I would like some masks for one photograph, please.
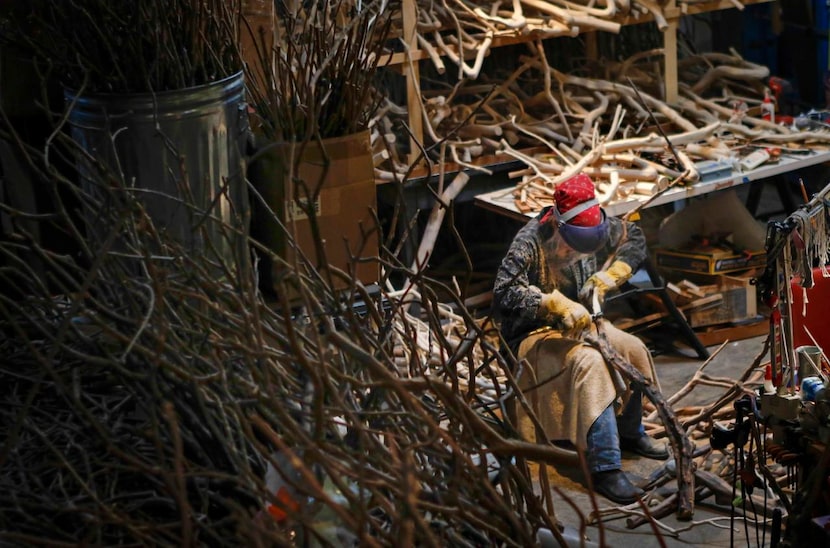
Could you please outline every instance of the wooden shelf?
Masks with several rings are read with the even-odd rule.
[[[539,39],[548,40],[554,40],[558,38],[554,36],[546,36],[542,31],[519,34],[514,30],[506,29],[495,33],[490,49],[494,49],[523,43]],[[736,8],[730,0],[721,0],[689,5],[685,13],[681,7],[667,7],[665,15],[667,19],[682,17],[686,15],[693,15]],[[395,67],[407,64],[410,60],[415,61],[429,60],[429,55],[425,50],[415,47],[408,53],[403,51],[395,52],[381,60],[380,66]],[[636,16],[630,15],[620,16],[610,21],[625,26],[654,22],[654,17],[650,14],[640,13]],[[776,0],[744,0],[742,4],[747,5],[770,3]],[[454,54],[458,53],[458,48],[451,44],[449,48]],[[596,33],[596,29],[589,29],[578,34]]]
[[[403,0],[401,40],[406,44],[407,52],[397,52],[390,55],[381,62],[382,66],[401,71],[406,76],[408,123],[413,136],[410,148],[410,162],[414,162],[417,155],[415,141],[423,143],[424,134],[420,98],[419,62],[429,59],[429,54],[419,47],[416,34],[418,5],[416,0]],[[679,20],[685,16],[728,9],[734,9],[738,7],[732,0],[713,0],[709,2],[684,5],[678,0],[669,0],[663,7],[664,16],[668,24],[664,32],[664,56],[666,101],[670,103],[675,102],[678,97],[677,50],[677,35]],[[527,42],[539,39],[556,40],[557,36],[546,36],[542,33],[519,34],[516,30],[506,29],[496,33],[488,50]],[[630,14],[618,17],[610,22],[623,26],[653,22],[652,14],[638,13],[637,17]],[[498,164],[502,160],[497,156],[477,160],[481,165],[490,166]],[[775,0],[743,0],[740,4],[744,6],[774,2]],[[416,179],[430,176],[423,167],[420,172],[413,174]],[[458,48],[453,47],[451,51],[458,54]],[[432,177],[438,172],[433,170]]]

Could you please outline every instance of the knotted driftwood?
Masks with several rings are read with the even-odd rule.
[[[655,407],[666,428],[666,432],[677,464],[677,480],[678,486],[676,515],[678,519],[686,521],[691,520],[694,514],[694,464],[692,458],[694,448],[686,433],[683,429],[672,407],[668,404],[662,394],[629,362],[609,344],[607,340],[600,331],[597,335],[590,334],[585,336],[585,341],[599,351],[603,356],[606,362],[616,370],[635,388],[639,389]]]

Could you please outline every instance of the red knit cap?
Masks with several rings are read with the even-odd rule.
[[[596,198],[594,184],[590,177],[583,173],[581,173],[559,184],[554,191],[554,198],[556,207],[560,215],[565,213],[579,204]],[[591,227],[599,225],[603,219],[599,205],[595,205],[576,215],[573,219],[569,220],[568,224],[578,226]]]

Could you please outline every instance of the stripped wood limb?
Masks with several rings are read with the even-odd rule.
[[[692,519],[694,512],[694,464],[692,458],[694,448],[686,433],[681,426],[672,408],[666,401],[658,389],[615,349],[608,342],[602,333],[598,331],[597,335],[592,334],[585,336],[585,341],[599,351],[607,363],[617,371],[635,388],[640,390],[656,408],[667,431],[667,436],[672,447],[677,467],[678,494],[676,515],[677,519],[687,521]]]
[[[554,185],[580,172],[585,172],[595,176],[609,175],[613,171],[617,171],[627,179],[636,180],[658,181],[661,173],[648,162],[641,159],[637,160],[641,165],[640,169],[633,169],[627,170],[618,166],[609,166],[593,167],[596,162],[614,157],[615,151],[625,151],[641,149],[651,147],[662,151],[663,137],[654,134],[643,138],[622,139],[617,141],[603,142],[596,148],[581,156],[576,155],[572,150],[564,146],[560,146],[561,150],[569,151],[574,155],[575,162],[565,167],[549,181]],[[687,139],[692,139],[710,134],[718,125],[714,125],[686,134],[676,134],[671,137],[672,141],[683,142]],[[679,153],[686,175],[686,181],[696,181],[700,176],[694,167],[694,162],[685,154]],[[510,153],[515,157],[524,161],[529,164],[533,163],[540,169],[549,169],[549,165],[537,163],[539,156],[534,156],[532,163],[528,156],[520,153]],[[677,172],[669,171],[672,176],[678,177]],[[617,155],[618,160],[626,157]]]
[[[725,341],[716,349],[709,356],[698,368],[690,380],[667,399],[668,403],[673,406],[690,393],[698,383],[698,379],[705,369],[725,347],[728,341]],[[658,417],[653,413],[647,417],[646,420],[654,420]]]
[[[700,179],[700,174],[695,162],[682,150],[677,150],[676,152],[678,159],[679,159],[684,170],[685,178],[685,184],[696,184]]]
[[[618,13],[617,2],[614,0],[605,0],[605,7],[599,8],[593,7],[594,2],[591,2],[590,5],[576,3],[565,0],[555,0],[555,2],[570,10],[583,12],[587,15],[594,17],[605,18],[612,18]]]
[[[444,42],[444,40],[440,32],[436,31],[432,33],[432,37],[435,41],[437,49],[444,53],[453,63],[457,65],[464,76],[474,79],[478,78],[479,74],[481,70],[484,58],[488,53],[495,34],[491,31],[486,32],[483,39],[468,48],[476,52],[475,60],[472,66],[468,66],[464,60],[463,50],[468,49],[463,43],[451,37],[450,39],[457,42],[457,51]]]
[[[625,115],[625,111],[620,104],[617,104],[614,115],[612,119],[611,126],[606,135],[605,140],[614,140],[616,135],[619,130]]]
[[[719,160],[728,161],[736,160],[736,156],[735,152],[719,143],[714,146],[708,146],[695,143],[688,143],[685,148],[686,152],[696,157],[712,160],[719,161]]]
[[[676,99],[675,107],[687,117],[694,120],[700,124],[705,125],[721,121],[722,118],[715,112],[710,111],[703,108],[687,98],[682,94]]]
[[[594,125],[598,119],[602,117],[607,112],[610,101],[608,96],[600,93],[594,93],[595,96],[598,102],[597,106],[586,115],[583,119],[582,127],[579,134],[580,144],[590,143],[590,136],[593,131]]]
[[[588,175],[594,180],[609,179],[614,172],[621,181],[630,182],[648,182],[651,186],[655,185],[660,176],[656,170],[650,167],[646,167],[641,169],[633,168],[626,168],[610,164],[606,164],[601,162],[596,166],[587,166],[581,171]]]
[[[738,381],[729,389],[715,402],[704,411],[682,422],[683,426],[688,431],[700,423],[711,420],[713,416],[725,406],[734,403],[734,401],[745,394],[754,394],[754,391],[744,386],[743,382]]]
[[[621,97],[621,101],[624,103],[636,113],[640,120],[647,120],[649,117],[649,113],[637,99],[636,97],[632,96],[625,95]]]
[[[541,157],[530,156],[522,152],[517,150],[504,141],[501,142],[500,151],[510,156],[527,164],[530,169],[538,176],[547,179],[546,174],[554,174],[561,173],[565,168],[558,164],[554,163],[550,160],[545,160],[551,156]]]
[[[737,66],[726,64],[720,64],[711,68],[691,86],[692,91],[697,94],[703,93],[717,82],[725,79],[729,79],[752,82],[758,82],[768,77],[770,73],[769,68],[762,65],[752,64],[740,59],[737,60],[733,57],[728,60],[740,62],[743,66]],[[682,68],[684,64],[680,63],[678,69]],[[690,59],[687,63],[693,61]]]
[[[551,87],[551,75],[550,71],[544,71],[544,93],[560,120],[566,132],[566,135],[569,141],[573,141],[573,136],[570,130],[570,127],[559,103],[554,96]],[[543,45],[541,41],[536,41],[536,50],[542,63],[546,66],[548,65],[545,54]]]
[[[601,161],[605,163],[617,164],[622,163],[639,167],[641,172],[645,173],[656,172],[658,178],[661,176],[676,178],[680,176],[682,172],[677,170],[672,169],[662,164],[650,160],[641,156],[631,153],[615,153],[611,154],[603,155]],[[652,180],[649,176],[647,180]]]
[[[427,53],[435,68],[439,74],[444,74],[446,70],[446,67],[440,54],[430,41],[427,40],[421,33],[417,34],[417,38],[420,49]]]
[[[602,206],[610,202],[617,194],[620,183],[620,176],[618,171],[612,170],[609,175],[610,183],[607,188],[601,188],[599,184],[595,183],[597,187],[597,199]]]
[[[629,86],[610,81],[580,77],[566,74],[549,67],[555,77],[563,87],[567,85],[576,85],[594,91],[612,93],[633,98],[637,96],[635,90]],[[644,92],[639,94],[650,108],[660,113],[669,121],[684,131],[692,131],[697,127],[664,102]]]
[[[753,131],[743,126],[735,124],[724,124],[724,129],[730,130],[747,138],[755,142],[764,142],[774,144],[796,143],[805,144],[810,143],[826,145],[830,145],[830,131],[825,130],[807,131],[799,131],[786,134],[776,134],[764,131]]]
[[[653,0],[635,0],[635,3],[645,8],[653,17],[658,28],[661,32],[665,32],[668,28],[668,22],[665,17],[662,6]]]
[[[426,227],[422,236],[418,251],[411,268],[413,271],[417,271],[420,265],[426,264],[436,241],[445,214],[450,202],[456,198],[466,185],[469,180],[469,176],[464,172],[459,172],[451,183],[444,191],[440,197],[436,202],[431,213]]]
[[[561,144],[555,152],[561,152],[561,155],[568,165],[572,165],[581,159],[582,155],[571,147],[570,147],[565,144]],[[565,159],[567,155],[569,159]]]
[[[552,187],[548,191],[552,196],[554,185],[551,178],[546,175],[543,170],[547,168],[553,169],[550,164],[545,165],[538,161],[534,158],[518,151],[509,145],[506,141],[502,140],[500,144],[500,150],[504,153],[526,163],[533,170],[537,177],[543,180]]]
[[[655,48],[653,49],[635,53],[622,61],[616,71],[619,77],[622,78],[628,76],[631,69],[635,64],[645,59],[656,58],[662,59],[665,54],[665,50],[662,48]]]
[[[721,105],[713,101],[705,99],[696,94],[692,89],[687,86],[681,86],[681,92],[692,100],[697,105],[703,106],[711,112],[715,112],[727,118],[731,115],[732,109]],[[766,130],[769,133],[775,133],[788,135],[801,132],[795,132],[786,126],[756,117],[750,116],[743,116],[742,121],[752,126]],[[730,124],[731,128],[740,124]]]
[[[481,154],[481,145],[467,146],[458,146],[451,143],[450,148],[451,156],[454,162],[459,165],[470,170],[480,172],[488,175],[492,175],[493,171],[483,166],[471,164],[472,156],[477,156]],[[465,156],[463,159],[458,154],[459,148]]]
[[[635,137],[608,142],[604,144],[605,153],[611,154],[619,152],[627,152],[633,149],[639,149],[650,148],[664,150],[665,141],[663,137],[656,133],[651,133],[642,137]],[[704,140],[713,135],[723,125],[719,122],[700,128],[696,128],[685,132],[672,134],[668,136],[669,141],[675,146],[682,146],[692,142],[696,142]]]
[[[502,126],[498,123],[488,124],[472,123],[468,123],[457,129],[457,134],[461,137],[467,139],[474,139],[486,136],[497,138],[502,136],[504,132]]]
[[[483,17],[478,13],[479,7],[462,0],[454,0],[453,4],[460,9],[455,10],[446,3],[446,0],[442,0],[443,11],[446,15],[458,29],[459,34],[464,32],[464,26],[458,17],[466,13],[472,18],[473,22],[465,26],[494,33],[499,32],[503,25],[487,16]],[[498,10],[499,3],[492,5],[492,10]],[[430,8],[435,9],[437,5],[430,3]]]
[[[483,8],[477,7],[473,10],[475,15],[484,20],[498,23],[508,28],[515,29],[523,29],[527,27],[528,23],[527,19],[524,15],[520,0],[513,0],[513,11],[509,18],[505,18],[498,15],[498,10],[501,2],[494,2],[492,6],[489,14],[484,12]]]
[[[586,154],[577,162],[567,167],[558,175],[552,180],[552,184],[555,185],[572,177],[578,174],[587,166],[594,163],[598,159],[601,157],[604,151],[604,144],[598,148],[593,149]]]
[[[630,517],[626,520],[626,527],[629,529],[635,529],[649,522],[653,519],[658,520],[671,514],[678,504],[678,493],[673,493],[668,496],[656,506],[649,509],[650,516],[638,515]]]
[[[531,121],[522,123],[515,120],[515,118],[511,118],[509,122],[509,126],[516,129],[519,132],[550,147],[553,151],[556,147],[546,139],[551,139],[560,143],[566,143],[568,138],[557,131],[558,126],[552,124],[544,121]]]

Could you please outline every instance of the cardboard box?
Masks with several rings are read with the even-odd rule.
[[[756,286],[751,284],[751,278],[747,277],[727,276],[718,276],[715,284],[700,287],[706,295],[720,293],[723,298],[716,306],[697,309],[690,309],[687,313],[690,326],[694,328],[729,323],[737,323],[756,318],[758,313]]]
[[[739,254],[727,249],[711,247],[691,250],[680,250],[664,248],[657,249],[655,253],[655,262],[659,268],[677,271],[704,274],[722,274],[741,271],[766,266],[766,252],[762,250],[749,252],[749,255]]]
[[[345,271],[365,284],[377,282],[379,275],[379,266],[377,261],[355,263],[356,272],[350,272],[351,256],[368,257],[378,257],[378,241],[377,230],[367,237],[362,234],[362,229],[368,233],[374,225],[373,211],[376,207],[376,189],[374,179],[351,184],[322,189],[314,205],[320,238],[328,265]],[[292,262],[298,248],[315,267],[319,267],[310,221],[299,200],[295,200],[293,204],[286,200],[286,230],[294,236],[297,247],[287,246],[283,254],[287,262]],[[342,288],[346,284],[335,278],[335,288]]]
[[[367,131],[360,134],[324,140],[322,148],[316,141],[304,144],[274,143],[249,166],[248,176],[270,210],[262,206],[254,209],[252,224],[252,235],[292,266],[299,257],[300,274],[305,275],[308,268],[320,270],[325,265],[341,270],[365,284],[378,282],[380,270],[378,261],[379,239],[373,212],[376,208],[377,198],[369,135]],[[282,266],[278,261],[271,262],[266,256],[260,269],[261,283],[265,289],[277,290],[284,275]],[[319,256],[310,216],[313,211],[323,255]],[[349,283],[333,274],[334,289],[342,289]],[[353,262],[351,256],[368,259]],[[308,207],[308,200],[313,200],[313,210]]]

